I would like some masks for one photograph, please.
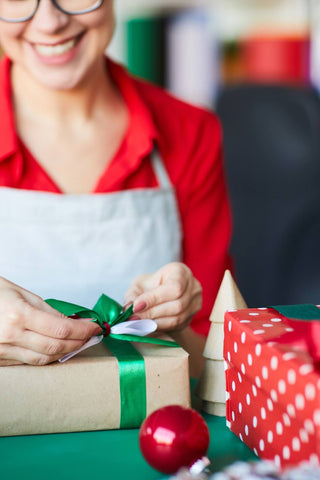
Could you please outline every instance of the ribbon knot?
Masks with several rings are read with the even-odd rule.
[[[109,336],[111,332],[111,328],[109,324],[106,322],[104,322],[103,325],[105,329],[104,333],[104,337],[105,337]]]
[[[302,304],[300,305],[290,305],[286,306],[282,305],[278,306],[272,306],[272,308],[282,315],[284,320],[293,330],[292,332],[287,332],[279,337],[273,339],[281,343],[299,347],[304,351],[308,352],[317,366],[320,366],[320,309],[314,305],[310,304]]]

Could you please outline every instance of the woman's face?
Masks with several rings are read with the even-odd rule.
[[[78,87],[91,78],[97,67],[102,65],[102,59],[106,48],[111,40],[114,28],[113,0],[106,0],[97,10],[84,14],[71,16],[59,11],[50,0],[40,0],[40,4],[33,18],[25,22],[13,23],[8,23],[0,20],[0,42],[4,51],[11,59],[17,72],[21,69],[34,80],[46,87],[58,90],[66,90]]]

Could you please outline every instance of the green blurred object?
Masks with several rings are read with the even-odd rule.
[[[138,439],[139,429],[120,430],[74,433],[9,437],[0,437],[0,480],[99,480],[103,479],[144,480],[163,479],[164,475],[154,470],[145,462],[139,449]],[[211,471],[217,471],[237,460],[253,460],[257,459],[253,452],[232,433],[226,426],[224,417],[217,417],[203,414],[210,431],[210,444],[208,452],[208,457],[212,463],[210,467]]]
[[[166,18],[159,15],[155,16],[128,19],[126,26],[127,48],[127,65],[131,73],[163,87],[165,86],[165,30]]]

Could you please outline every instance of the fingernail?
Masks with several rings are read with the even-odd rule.
[[[100,325],[97,324],[96,326],[95,333],[97,334],[102,333],[103,330],[102,329],[100,326]]]
[[[142,301],[138,302],[136,303],[138,304],[134,304],[133,308],[133,312],[135,313],[143,311],[147,306],[146,302]]]
[[[130,316],[129,319],[130,320],[141,320],[141,317],[138,315],[134,314]]]

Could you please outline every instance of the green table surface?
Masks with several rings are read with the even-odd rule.
[[[145,462],[139,449],[138,439],[139,429],[119,430],[58,434],[8,437],[0,437],[0,480],[76,480],[127,479],[133,480],[138,479],[149,480],[166,478],[166,476],[156,471]],[[225,418],[203,414],[210,430],[210,445],[207,455],[212,463],[210,469],[216,471],[237,460],[243,460],[256,459],[255,455],[226,427]]]

